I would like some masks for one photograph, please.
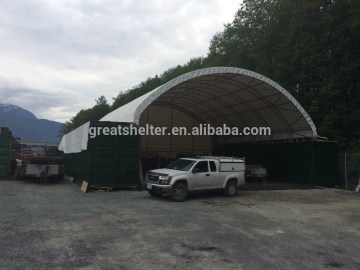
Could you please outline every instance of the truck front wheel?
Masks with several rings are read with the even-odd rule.
[[[236,181],[232,180],[229,180],[226,185],[225,189],[224,190],[224,195],[230,197],[232,197],[236,194],[236,190],[237,186]]]
[[[185,183],[179,182],[180,183],[175,183],[173,187],[172,188],[171,193],[171,197],[174,201],[179,202],[183,201],[187,198],[187,194],[188,192],[187,187]]]

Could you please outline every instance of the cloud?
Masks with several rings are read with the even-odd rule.
[[[78,93],[64,89],[54,89],[36,88],[32,89],[25,86],[13,85],[5,82],[0,77],[0,102],[2,103],[15,104],[31,111],[40,119],[49,119],[64,122],[73,116],[73,112],[72,107],[77,100],[83,100],[84,96],[80,93]],[[86,102],[83,103],[79,102],[79,106],[87,106]]]
[[[241,0],[229,0],[225,2],[220,0],[168,1],[157,0],[141,1],[110,0],[104,1],[46,0],[13,0],[0,2],[0,95],[0,101],[26,107],[38,116],[55,120],[67,120],[81,109],[93,106],[95,99],[103,94],[109,99],[117,95],[119,91],[128,89],[149,77],[160,73],[173,66],[186,63],[190,58],[205,55],[207,51],[210,38],[217,32],[222,31],[224,23],[231,22]]]

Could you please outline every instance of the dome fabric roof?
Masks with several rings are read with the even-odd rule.
[[[138,124],[141,114],[150,106],[159,106],[171,108],[187,114],[200,123],[208,123],[214,126],[220,126],[225,123],[229,126],[246,127],[270,127],[272,132],[271,140],[310,137],[317,137],[316,127],[308,114],[294,97],[277,83],[262,75],[245,69],[230,67],[211,67],[187,73],[176,78],[104,116],[100,121],[127,122]]]

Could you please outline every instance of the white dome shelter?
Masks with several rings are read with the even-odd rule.
[[[92,185],[119,187],[126,187],[139,183],[139,176],[146,171],[163,166],[177,157],[201,155],[220,155],[245,157],[248,165],[260,165],[267,168],[269,180],[332,186],[339,183],[337,176],[337,142],[325,141],[317,135],[316,127],[308,114],[292,95],[278,84],[270,79],[257,73],[245,69],[229,67],[212,67],[186,73],[143,95],[108,114],[98,121],[89,122],[62,137],[59,149],[64,152],[66,174],[72,176],[79,181],[86,178]],[[191,131],[202,126],[235,128],[241,132],[246,128],[270,128],[271,133],[266,135],[222,134],[194,134],[178,135],[166,133],[162,135],[150,135],[98,136],[92,139],[89,133],[92,128],[103,128],[128,127],[132,125],[145,128],[150,125],[170,131],[175,127]]]
[[[99,121],[128,122],[143,126],[147,124],[168,128],[184,126],[189,128],[203,124],[208,124],[214,127],[220,127],[224,125],[231,127],[237,127],[240,131],[245,127],[270,127],[272,135],[264,136],[215,136],[161,136],[142,136],[141,141],[142,152],[156,152],[163,153],[168,156],[172,153],[183,152],[201,154],[211,154],[211,146],[217,143],[226,143],[286,140],[291,141],[295,139],[312,139],[317,137],[316,127],[308,114],[292,95],[278,84],[270,79],[257,73],[245,69],[230,67],[212,67],[194,71],[180,76],[151,91],[106,115]]]

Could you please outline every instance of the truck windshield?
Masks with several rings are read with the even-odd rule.
[[[194,165],[196,161],[184,159],[178,159],[167,166],[168,169],[178,170],[185,171],[189,171],[193,165]]]

